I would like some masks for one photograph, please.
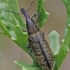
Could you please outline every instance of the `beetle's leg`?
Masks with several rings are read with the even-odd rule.
[[[29,49],[30,51],[31,48],[29,43],[27,43],[27,49]],[[31,52],[32,52],[32,51],[31,50]]]
[[[32,19],[37,23],[38,23],[39,15],[39,13],[34,13],[36,14],[32,15]]]
[[[27,32],[28,31],[24,28],[22,28],[23,32]]]
[[[29,42],[27,45],[28,52],[30,56],[34,59],[35,62],[36,60],[32,51],[32,47],[31,49]]]
[[[34,54],[32,52],[32,50],[29,43],[27,43],[27,48],[30,55]]]

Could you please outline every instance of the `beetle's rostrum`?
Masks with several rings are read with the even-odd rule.
[[[31,47],[35,57],[39,65],[45,70],[53,70],[55,62],[54,64],[54,61],[53,54],[51,50],[47,41],[46,41],[44,33],[40,30],[36,24],[32,19],[32,17],[31,19],[23,7],[21,10],[21,11],[24,15],[26,18],[26,24],[28,35],[28,39],[30,46]]]

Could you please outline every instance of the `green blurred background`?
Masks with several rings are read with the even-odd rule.
[[[30,63],[32,62],[32,60],[28,54],[26,53],[18,46],[12,41],[11,40],[10,38],[4,35],[0,34],[0,70],[21,70],[21,68],[15,64],[14,65],[13,61],[18,60],[23,62]],[[55,30],[59,33],[60,37],[60,43],[63,37],[65,27],[66,15],[66,10],[64,5],[61,0],[45,0],[45,9],[48,10],[46,11],[50,13],[50,16],[47,22],[41,29],[45,34],[46,38],[47,38],[49,43],[50,43],[49,40],[48,36],[51,31],[54,30]],[[70,54],[68,54],[68,55],[62,64],[59,70],[69,70],[70,68]],[[25,8],[27,10],[30,6],[31,0],[18,0],[19,7],[19,11],[22,7]],[[30,17],[35,13],[36,13],[36,0],[34,0],[34,2],[32,8],[28,13],[29,13]],[[22,19],[25,19],[23,15],[20,15],[24,18]]]

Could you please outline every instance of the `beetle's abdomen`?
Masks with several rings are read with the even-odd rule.
[[[49,46],[47,41],[45,39],[44,34],[40,31],[36,32],[35,34],[31,34],[29,37],[29,44],[31,45],[32,49],[37,61],[41,67],[45,70],[52,70],[54,66],[54,60],[52,52]]]

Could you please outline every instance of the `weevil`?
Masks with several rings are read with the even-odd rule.
[[[36,23],[34,22],[32,18],[31,19],[23,7],[21,10],[22,14],[23,13],[26,18],[26,24],[28,35],[28,39],[30,46],[31,47],[35,57],[39,65],[45,70],[53,70],[54,66],[54,59],[53,54],[51,50],[47,41],[46,41],[44,33],[40,30]]]
[[[46,39],[45,40],[45,35],[44,34],[39,28],[33,19],[29,17],[29,15],[27,13],[28,10],[30,10],[31,6],[26,12],[24,8],[21,9],[22,14],[21,12],[22,15],[23,13],[26,18],[26,26],[28,35],[28,39],[30,47],[31,47],[35,57],[38,63],[42,68],[44,70],[53,70],[55,63],[53,54]],[[33,0],[32,1],[31,5],[32,7]],[[13,13],[15,13],[14,11]]]
[[[51,50],[47,41],[46,41],[44,33],[41,31],[33,19],[29,17],[30,16],[26,13],[28,12],[24,10],[26,9],[22,8],[21,11],[24,15],[26,18],[26,24],[28,35],[28,39],[30,47],[31,47],[35,57],[39,65],[45,70],[53,70],[54,66],[55,62],[54,64],[54,59],[53,54]]]

